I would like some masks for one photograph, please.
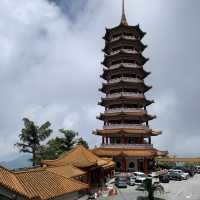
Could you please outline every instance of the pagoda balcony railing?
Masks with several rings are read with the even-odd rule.
[[[116,83],[121,81],[125,81],[132,82],[140,83],[144,82],[144,81],[138,78],[134,78],[124,77],[119,77],[121,78],[117,78],[109,80],[108,83]]]
[[[119,37],[113,37],[111,40],[111,42],[119,40],[121,36],[117,36]]]
[[[149,129],[147,126],[140,124],[108,124],[110,125],[105,125],[104,124],[103,129],[109,129],[124,128],[136,128]]]
[[[111,55],[114,55],[120,52],[120,50],[115,50],[117,51],[113,51],[109,54]]]
[[[121,38],[132,40],[136,40],[137,39],[133,36],[129,36],[123,35],[122,36],[114,37],[111,39],[111,42],[119,40]]]
[[[124,52],[129,53],[137,54],[138,52],[136,50],[126,49],[122,49]]]
[[[109,109],[105,111],[105,113],[109,113],[122,112],[140,112],[147,113],[147,111],[141,108],[111,108],[113,109]]]
[[[139,53],[135,50],[127,49],[122,49],[124,48],[121,49],[123,52],[136,54]],[[113,51],[109,54],[111,55],[114,55],[120,52],[120,50],[115,50],[117,51]]]
[[[137,39],[133,36],[128,36],[124,35],[121,37],[125,39],[135,40]]]
[[[122,65],[126,67],[135,68],[139,68],[141,67],[136,64],[132,63],[125,63],[121,62],[123,63],[115,64],[110,66],[109,69],[116,69],[120,67]]]
[[[153,145],[151,144],[101,144],[101,147],[108,148],[124,148],[122,149],[128,148],[126,149],[133,148],[139,148],[143,149],[146,148],[144,149],[148,148],[146,149],[153,148]]]
[[[120,92],[118,93],[108,94],[107,96],[108,98],[117,97],[126,96],[137,97],[144,98],[145,97],[144,94],[131,92]]]

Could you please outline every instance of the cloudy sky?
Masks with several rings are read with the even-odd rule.
[[[96,115],[103,109],[96,104],[101,95],[98,90],[102,82],[99,77],[102,71],[101,63],[103,56],[101,50],[104,46],[103,36],[105,32],[105,27],[110,27],[118,25],[121,17],[121,0],[36,0],[32,1],[22,0],[0,0],[0,89],[1,93],[0,104],[0,160],[8,159],[16,155],[17,150],[13,146],[23,126],[22,118],[27,117],[39,124],[50,121],[54,130],[53,137],[57,134],[59,128],[75,129],[90,143],[91,147],[99,144],[100,138],[91,135],[92,130],[102,126],[101,122],[96,119]],[[161,150],[169,150],[170,154],[195,156],[200,155],[200,127],[199,107],[200,91],[199,77],[200,71],[199,61],[200,31],[199,23],[200,15],[199,9],[200,5],[200,0],[171,0],[167,1],[159,0],[126,0],[126,12],[129,24],[134,25],[138,24],[147,34],[142,41],[149,46],[143,54],[151,59],[144,67],[152,73],[145,81],[154,88],[146,94],[150,99],[154,99],[156,103],[149,108],[150,112],[157,115],[157,119],[151,122],[151,127],[162,130],[163,134],[152,140]]]

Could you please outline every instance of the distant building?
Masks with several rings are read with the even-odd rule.
[[[171,156],[167,156],[169,157],[158,158],[156,159],[159,163],[172,164],[180,165],[187,164],[200,164],[200,157],[181,157]]]
[[[106,29],[106,33],[104,37],[105,43],[105,47],[103,50],[105,54],[105,57],[102,63],[104,65],[102,77],[105,81],[100,91],[104,93],[105,95],[98,104],[105,107],[105,112],[100,114],[98,118],[104,122],[103,129],[94,131],[94,134],[102,136],[102,143],[99,148],[95,148],[93,152],[97,155],[100,156],[113,158],[116,163],[116,170],[121,171],[142,171],[146,172],[151,171],[154,166],[155,157],[167,155],[166,151],[160,151],[154,148],[151,142],[151,137],[160,135],[162,132],[153,130],[149,126],[149,121],[157,117],[147,113],[147,107],[155,101],[146,99],[145,93],[152,88],[152,87],[145,84],[144,79],[151,73],[144,70],[144,65],[149,59],[145,58],[141,53],[148,47],[141,42],[145,34],[140,28],[139,25],[133,26],[128,25],[125,14],[123,1],[122,17],[119,25],[110,29]]]

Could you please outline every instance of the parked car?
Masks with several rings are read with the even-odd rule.
[[[169,183],[170,181],[170,176],[168,174],[164,174],[159,176],[159,181],[162,183]]]
[[[169,174],[170,180],[174,180],[179,181],[183,180],[183,177],[181,176],[182,175],[176,172],[171,171],[170,173],[169,171]]]
[[[196,171],[199,175],[200,173],[200,166],[196,166]]]
[[[128,183],[127,181],[128,185],[133,186],[135,185],[135,177],[131,176],[129,177],[128,178]]]
[[[174,169],[173,172],[180,174],[183,178],[185,180],[187,180],[189,177],[189,173],[185,172],[181,171],[183,170],[178,169]]]
[[[127,177],[121,176],[123,177],[116,177],[115,181],[115,185],[119,188],[126,188],[127,186]]]
[[[154,184],[155,183],[159,183],[159,177],[157,172],[153,172],[147,175],[149,176],[147,177],[152,178],[152,183]]]
[[[140,172],[135,172],[133,173],[135,177],[135,183],[136,185],[140,185],[143,184],[146,179],[146,177],[144,173]]]
[[[195,170],[192,168],[183,168],[185,169],[181,169],[186,173],[188,173],[190,177],[193,177],[195,174]]]

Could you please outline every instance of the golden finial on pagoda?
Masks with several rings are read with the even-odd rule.
[[[126,18],[125,11],[124,0],[122,0],[122,13],[121,24],[126,25],[128,25]]]

